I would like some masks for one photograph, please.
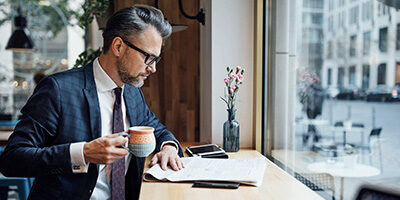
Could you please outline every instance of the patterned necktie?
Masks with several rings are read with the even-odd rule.
[[[112,200],[124,200],[125,198],[125,158],[120,158],[122,159],[116,160],[113,164],[112,162],[111,177],[111,190]],[[122,88],[117,87],[114,90],[115,95],[116,99],[114,104],[113,113],[113,133],[117,133],[125,131],[124,130],[124,125],[122,112],[121,101],[121,96]]]

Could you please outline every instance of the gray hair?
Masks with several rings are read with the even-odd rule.
[[[118,36],[127,39],[132,36],[136,36],[143,32],[149,25],[153,25],[160,34],[164,41],[169,37],[172,31],[172,28],[168,21],[165,19],[162,13],[159,9],[150,6],[142,5],[136,5],[134,6],[122,9],[116,12],[111,16],[107,22],[106,28],[103,33],[103,38],[104,42],[103,51],[107,52],[110,47],[113,39]]]

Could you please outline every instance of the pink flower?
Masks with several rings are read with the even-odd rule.
[[[238,67],[237,65],[236,70],[240,71],[242,69],[239,65]]]
[[[230,86],[230,91],[229,89],[230,93],[233,93],[235,91],[236,87],[237,86]]]
[[[243,81],[244,77],[243,75],[239,74],[238,77],[238,79],[241,83]]]
[[[230,79],[229,78],[225,78],[224,81],[224,83],[228,84]]]
[[[230,77],[236,79],[237,77],[237,76],[233,71],[230,75]]]

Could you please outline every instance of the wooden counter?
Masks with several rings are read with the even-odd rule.
[[[143,182],[140,197],[141,200],[165,200],[188,199],[192,200],[217,199],[215,200],[228,199],[232,200],[239,199],[249,199],[253,200],[262,199],[283,199],[287,200],[292,199],[305,199],[310,200],[323,198],[273,163],[271,161],[267,160],[262,187],[247,186],[241,185],[237,190],[223,189],[192,188],[192,183],[151,182]],[[231,158],[254,158],[263,156],[255,150],[243,149],[236,153],[228,153]],[[151,156],[149,156],[146,160],[145,170],[147,170],[150,162]],[[195,145],[196,144],[182,143],[183,149],[187,146]]]
[[[2,131],[4,130],[0,131],[0,146],[2,145],[6,145],[7,141],[9,137],[12,133],[14,131]]]

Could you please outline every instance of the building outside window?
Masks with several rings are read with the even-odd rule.
[[[349,24],[356,24],[359,20],[359,7],[357,6],[353,6],[355,7],[352,7],[349,13]]]
[[[355,81],[356,71],[356,67],[354,66],[350,66],[349,69],[349,85],[351,86],[355,86]]]
[[[345,6],[345,0],[339,0],[339,7],[341,7]]]
[[[332,41],[330,41],[328,42],[327,51],[327,59],[331,59],[333,56],[333,46],[331,45],[333,45]]]
[[[369,55],[370,51],[371,43],[371,32],[369,31],[365,32],[363,34],[363,55]]]
[[[372,2],[368,1],[366,3],[365,1],[362,5],[362,21],[367,21],[371,19],[372,13]]]
[[[307,24],[296,24],[297,20],[301,21],[301,16],[305,13],[310,15],[310,9],[303,9],[302,3],[306,0],[299,0],[299,5],[287,15],[290,19],[293,13],[297,13],[289,27],[296,25],[296,31],[295,38],[290,37],[289,46],[291,40],[300,41],[296,47],[295,55],[289,58],[288,70],[285,78],[291,77],[296,72],[295,87],[284,91],[296,96],[295,100],[289,98],[281,99],[290,103],[284,114],[278,116],[275,120],[274,129],[280,126],[280,122],[288,119],[285,128],[278,131],[271,130],[272,138],[271,156],[282,163],[285,168],[291,169],[297,174],[314,175],[320,171],[315,169],[315,165],[337,168],[344,165],[347,154],[342,150],[347,146],[351,145],[357,158],[352,161],[358,165],[353,167],[352,176],[361,175],[359,166],[373,169],[376,173],[369,176],[345,177],[335,174],[328,174],[327,179],[334,181],[334,189],[333,196],[337,199],[353,199],[360,186],[365,183],[377,184],[400,185],[400,172],[398,168],[399,164],[400,126],[398,120],[400,104],[396,102],[390,103],[382,102],[366,101],[367,97],[382,88],[393,88],[400,79],[400,59],[398,53],[400,36],[394,35],[398,32],[400,21],[400,10],[383,5],[379,0],[321,0],[325,5],[323,10],[313,9],[315,13],[321,13],[322,19],[322,34],[306,34],[308,38],[303,38],[304,34],[317,25],[311,21]],[[345,120],[362,127],[359,132],[353,131],[344,133],[344,127],[339,127]],[[320,64],[313,58],[318,49],[325,50],[324,56],[318,57]],[[371,132],[381,127],[380,138],[370,138]],[[276,29],[282,29],[283,24],[278,17],[276,23]],[[310,85],[312,92],[304,94],[300,91],[307,91],[305,86]],[[333,195],[331,190],[325,190],[325,194]],[[326,199],[333,199],[325,196],[323,192],[319,193]],[[283,66],[274,66],[281,70]],[[279,102],[275,96],[274,102]],[[373,142],[368,142],[369,137]]]
[[[337,17],[338,19],[338,28],[345,28],[345,11],[341,12],[340,12]]]
[[[388,36],[388,29],[386,26],[385,28],[381,28],[379,31],[379,50],[382,52],[387,52]]]
[[[370,66],[368,64],[364,64],[362,68],[362,88],[363,90],[367,90],[369,88],[370,72]]]
[[[357,35],[353,35],[351,36],[350,37],[350,56],[352,57],[356,56],[357,42]]]
[[[396,85],[400,85],[400,62],[396,62],[395,77],[395,83]]]
[[[396,50],[400,50],[400,23],[397,24],[396,33]]]
[[[312,23],[317,25],[321,25],[323,20],[322,15],[323,14],[317,13],[313,13],[315,14],[311,14],[311,19]]]
[[[328,4],[329,8],[328,6],[329,11],[332,11],[334,8],[334,0],[329,0],[329,6]]]
[[[328,70],[328,86],[331,86],[332,82],[332,70],[330,67]]]
[[[337,82],[338,88],[343,88],[344,86],[344,81],[345,71],[344,67],[339,67],[338,70]]]
[[[304,8],[316,8],[320,9],[323,8],[323,1],[315,0],[305,0],[307,1],[303,1],[303,4]]]
[[[337,57],[339,58],[343,58],[341,59],[345,58],[346,54],[346,50],[344,45],[344,41],[342,40],[337,40],[337,49],[336,47],[337,53]]]
[[[333,16],[329,16],[328,19],[328,30],[331,31],[333,30],[334,24],[333,20]]]
[[[384,64],[380,64],[378,67],[378,71],[377,82],[378,85],[382,85],[386,83],[386,64],[382,63]]]

